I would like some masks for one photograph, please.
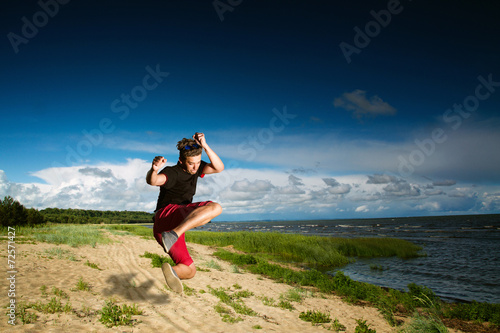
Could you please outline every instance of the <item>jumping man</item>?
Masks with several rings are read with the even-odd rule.
[[[195,276],[196,268],[186,246],[184,233],[189,230],[207,223],[222,213],[222,207],[217,203],[210,201],[191,203],[195,194],[198,177],[203,178],[205,174],[220,173],[224,168],[224,164],[215,152],[207,145],[204,133],[195,133],[191,139],[183,139],[176,144],[179,151],[179,160],[175,166],[168,166],[158,172],[167,160],[161,156],[156,156],[153,161],[151,169],[147,173],[146,180],[149,185],[161,187],[155,212],[153,232],[156,240],[170,256],[176,265],[172,267],[167,263],[162,264],[162,270],[168,286],[176,292],[182,293],[183,289],[180,279],[189,279]],[[202,150],[206,152],[210,163],[201,160]]]

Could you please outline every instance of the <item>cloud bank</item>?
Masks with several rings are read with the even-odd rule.
[[[498,213],[500,209],[500,188],[461,183],[454,180],[432,181],[422,178],[418,181],[409,181],[395,175],[385,174],[356,174],[333,177],[325,174],[303,173],[291,170],[259,170],[239,168],[228,168],[222,174],[208,175],[199,181],[195,201],[212,200],[220,203],[225,209],[219,220],[293,219],[350,218],[452,214]],[[44,182],[25,184],[10,182],[4,172],[0,170],[0,196],[10,195],[28,207],[43,208],[50,207],[107,210],[154,211],[159,188],[148,186],[145,181],[145,175],[150,166],[150,162],[138,159],[130,159],[124,164],[87,165],[44,169],[32,174]]]

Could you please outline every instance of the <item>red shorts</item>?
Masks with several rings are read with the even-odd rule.
[[[190,213],[197,208],[208,204],[212,201],[205,201],[203,202],[192,203],[184,205],[171,204],[157,211],[154,218],[154,223],[153,230],[154,236],[157,241],[165,251],[162,241],[161,233],[165,231],[170,231],[179,226]],[[169,255],[176,264],[182,263],[188,266],[192,264],[193,260],[189,254],[187,249],[184,234],[179,237],[177,242],[173,245],[169,252]]]

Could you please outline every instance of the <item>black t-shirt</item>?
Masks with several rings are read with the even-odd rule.
[[[170,204],[187,204],[191,203],[196,191],[196,187],[198,178],[203,176],[203,170],[207,162],[201,161],[200,166],[196,174],[190,174],[184,171],[179,161],[176,166],[170,166],[166,167],[160,171],[160,174],[165,174],[167,181],[161,186],[156,208],[158,210]]]

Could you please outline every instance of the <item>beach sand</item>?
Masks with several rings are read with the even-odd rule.
[[[17,303],[41,301],[46,304],[54,296],[53,287],[58,288],[66,293],[69,298],[61,298],[63,304],[70,302],[73,310],[68,313],[45,314],[37,312],[38,318],[34,323],[10,325],[4,310],[0,322],[0,331],[5,332],[239,332],[327,332],[325,326],[315,326],[298,318],[301,313],[309,310],[327,313],[346,327],[345,332],[355,332],[357,318],[364,320],[378,333],[398,331],[386,322],[377,309],[366,306],[355,306],[342,301],[340,297],[314,292],[309,293],[301,302],[291,302],[295,309],[293,311],[263,304],[262,297],[274,298],[277,304],[281,296],[293,287],[241,270],[236,274],[229,264],[213,256],[214,248],[190,243],[188,247],[196,265],[210,271],[198,271],[193,279],[182,281],[188,287],[194,289],[192,295],[178,294],[168,290],[160,268],[152,268],[150,259],[141,257],[146,251],[163,255],[161,248],[155,241],[129,235],[125,236],[108,234],[114,242],[110,244],[75,248],[68,246],[43,243],[31,244],[16,243],[15,299]],[[226,323],[213,307],[221,301],[209,292],[210,288],[228,288],[232,291],[247,290],[254,294],[242,300],[245,305],[257,312],[256,316],[241,315],[232,313],[233,317],[240,317],[244,320],[234,323]],[[132,317],[138,321],[132,326],[116,326],[109,329],[100,322],[98,312],[111,297],[118,305],[135,303],[144,314]],[[10,303],[8,294],[9,281],[2,277],[0,300],[2,307]],[[74,259],[50,257],[47,253],[57,247],[69,251],[74,255]],[[90,291],[80,291],[74,290],[80,278],[90,284]],[[3,240],[0,254],[7,265],[7,242]],[[217,262],[222,269],[207,268],[207,262]],[[100,270],[84,265],[88,262],[96,264]],[[46,296],[42,295],[41,286],[46,286]],[[233,286],[238,284],[242,289]]]

